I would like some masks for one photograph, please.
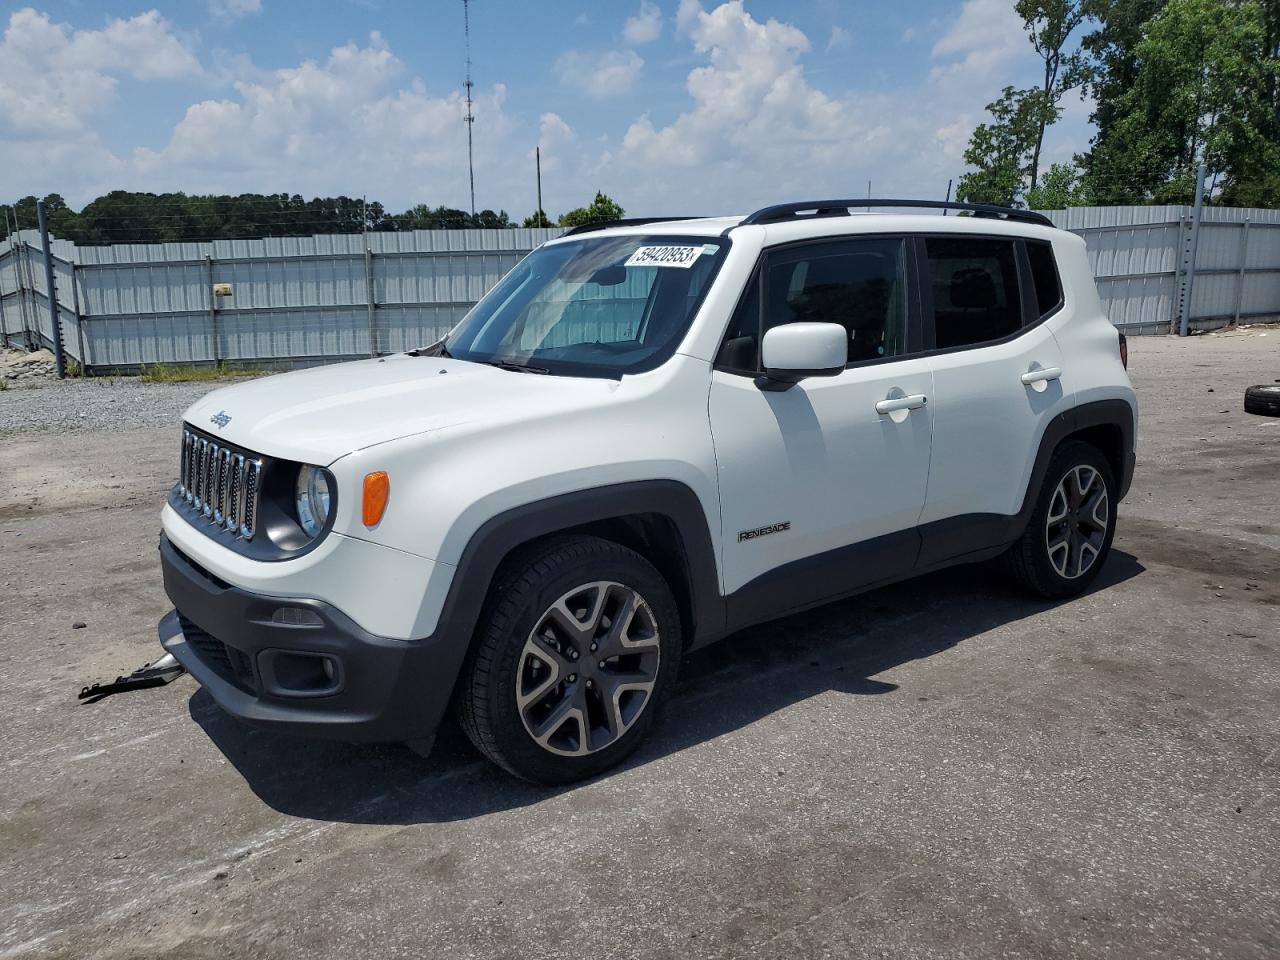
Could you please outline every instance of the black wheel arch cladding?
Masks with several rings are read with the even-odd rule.
[[[600,525],[612,525],[614,539],[626,545],[631,537],[659,534],[656,551],[643,551],[665,577],[686,619],[686,640],[723,633],[724,607],[711,533],[700,501],[688,485],[675,480],[650,480],[617,484],[569,493],[515,507],[491,518],[479,527],[465,547],[444,604],[436,631],[455,630],[470,636],[503,561],[515,551],[532,542],[551,535],[592,531]]]

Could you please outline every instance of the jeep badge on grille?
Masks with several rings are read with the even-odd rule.
[[[210,422],[220,428],[224,427],[232,420],[231,416],[224,411],[220,411],[210,418]]]

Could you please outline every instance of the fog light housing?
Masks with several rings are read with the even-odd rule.
[[[316,697],[333,695],[341,690],[343,683],[343,674],[341,662],[337,657],[321,653],[278,650],[265,650],[259,656],[259,668],[265,689],[272,695],[282,697]]]

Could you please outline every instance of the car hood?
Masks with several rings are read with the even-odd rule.
[[[234,385],[210,393],[187,409],[183,420],[197,428],[255,452],[324,466],[351,452],[391,440],[453,426],[504,417],[563,413],[600,403],[617,389],[618,381],[522,373],[460,360],[403,355],[311,368]]]

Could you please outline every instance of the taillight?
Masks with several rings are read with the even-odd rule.
[[[1128,354],[1127,337],[1122,331],[1119,335],[1119,352],[1123,367],[1127,371],[1128,363]]]

